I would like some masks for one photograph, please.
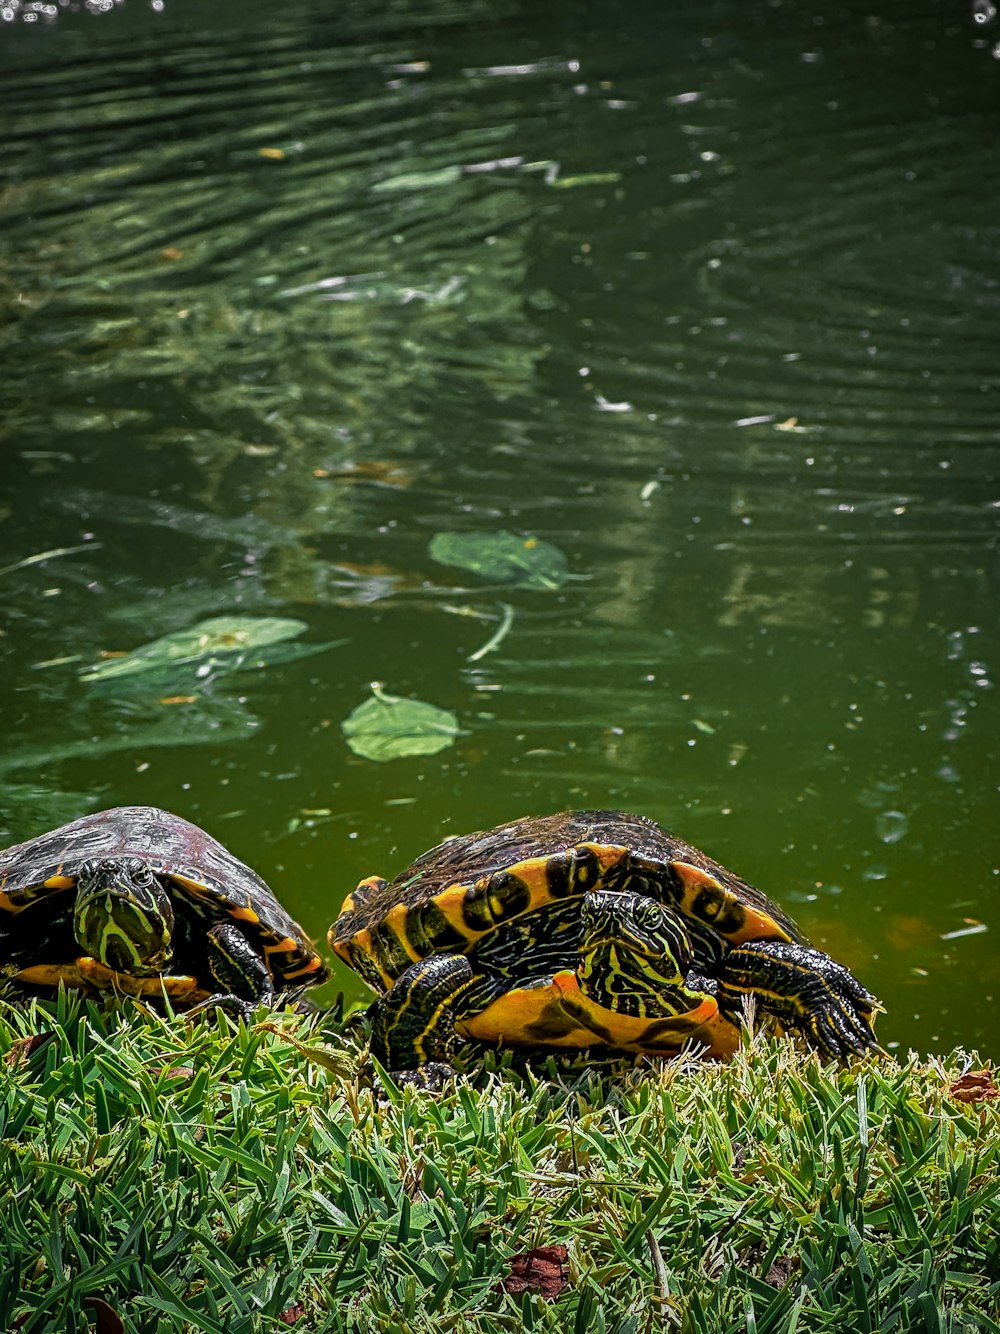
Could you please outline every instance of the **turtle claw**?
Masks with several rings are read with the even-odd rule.
[[[248,1001],[233,994],[220,993],[209,997],[187,1010],[185,1017],[188,1021],[199,1014],[211,1010],[220,1010],[237,1020],[241,1020],[248,1026],[261,1001]]]
[[[845,1011],[832,1010],[828,1012],[814,1015],[811,1022],[805,1026],[805,1032],[820,1053],[841,1061],[848,1061],[852,1056],[880,1050],[873,1034],[868,1030],[852,1015]]]

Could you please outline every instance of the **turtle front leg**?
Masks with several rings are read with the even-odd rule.
[[[455,1073],[450,1062],[458,1041],[455,1029],[456,1012],[461,998],[473,982],[473,969],[465,955],[440,954],[415,962],[404,970],[389,990],[370,1007],[372,1026],[370,1043],[372,1055],[398,1083],[437,1090]]]
[[[273,1004],[276,994],[273,980],[262,958],[236,926],[229,922],[219,922],[207,930],[207,955],[209,971],[221,990],[193,1008],[192,1012],[207,1008],[219,1008],[247,1021],[260,1004]]]
[[[782,1026],[797,1030],[824,1056],[843,1061],[854,1055],[883,1052],[873,1032],[872,1021],[882,1007],[846,968],[815,948],[789,942],[755,941],[732,950],[723,961],[718,975],[717,999],[722,1011],[735,1022],[740,1022],[743,996],[753,995],[760,1010],[776,1018]]]

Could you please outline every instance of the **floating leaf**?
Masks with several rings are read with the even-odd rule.
[[[354,709],[341,726],[351,750],[361,757],[381,762],[400,757],[418,755],[431,755],[453,744],[459,730],[455,714],[422,701],[397,697],[383,693],[378,684],[373,684],[373,697]]]
[[[494,532],[437,533],[429,544],[430,556],[440,563],[465,569],[490,580],[531,588],[554,589],[561,587],[568,577],[568,562],[564,553],[554,545],[534,537],[523,537],[503,530]]]
[[[141,685],[152,676],[187,677],[192,675],[199,681],[214,674],[291,661],[333,647],[338,643],[290,645],[282,642],[297,636],[307,627],[305,622],[289,618],[250,617],[219,617],[206,620],[189,629],[169,634],[126,653],[109,655],[80,674],[82,681],[98,683],[137,677]]]

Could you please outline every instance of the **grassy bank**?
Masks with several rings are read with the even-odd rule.
[[[63,999],[48,1012],[0,1011],[2,1150],[0,1154],[0,1329],[131,1331],[385,1330],[732,1331],[1000,1331],[1000,1099],[960,1102],[950,1087],[963,1071],[959,1060],[899,1067],[886,1060],[835,1072],[779,1043],[759,1041],[727,1066],[682,1064],[479,1073],[444,1096],[378,1095],[355,1078],[351,1047],[289,1014],[252,1029],[158,1020],[129,1006],[107,1013]]]

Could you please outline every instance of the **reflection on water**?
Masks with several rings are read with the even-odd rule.
[[[881,7],[608,4],[331,6],[291,0],[277,25],[267,5],[170,3],[158,14],[134,1],[97,20],[70,6],[56,23],[0,27],[5,146],[0,197],[4,365],[3,586],[6,610],[2,822],[11,842],[101,805],[150,800],[202,821],[257,867],[318,936],[360,875],[392,872],[443,835],[569,805],[621,805],[651,814],[786,901],[816,942],[841,957],[888,1003],[883,1036],[905,1046],[994,1045],[998,909],[996,528],[1000,489],[995,342],[1000,292],[996,81],[985,24],[946,19],[930,1]],[[337,651],[142,699],[81,684],[81,667],[223,614],[297,617],[311,645],[347,640]],[[458,713],[463,735],[441,755],[377,765],[351,755],[339,727],[375,681]],[[435,562],[427,548],[437,532],[504,529],[549,540],[566,553],[572,578],[558,591],[498,586]],[[510,607],[510,629],[492,653],[478,654]]]

